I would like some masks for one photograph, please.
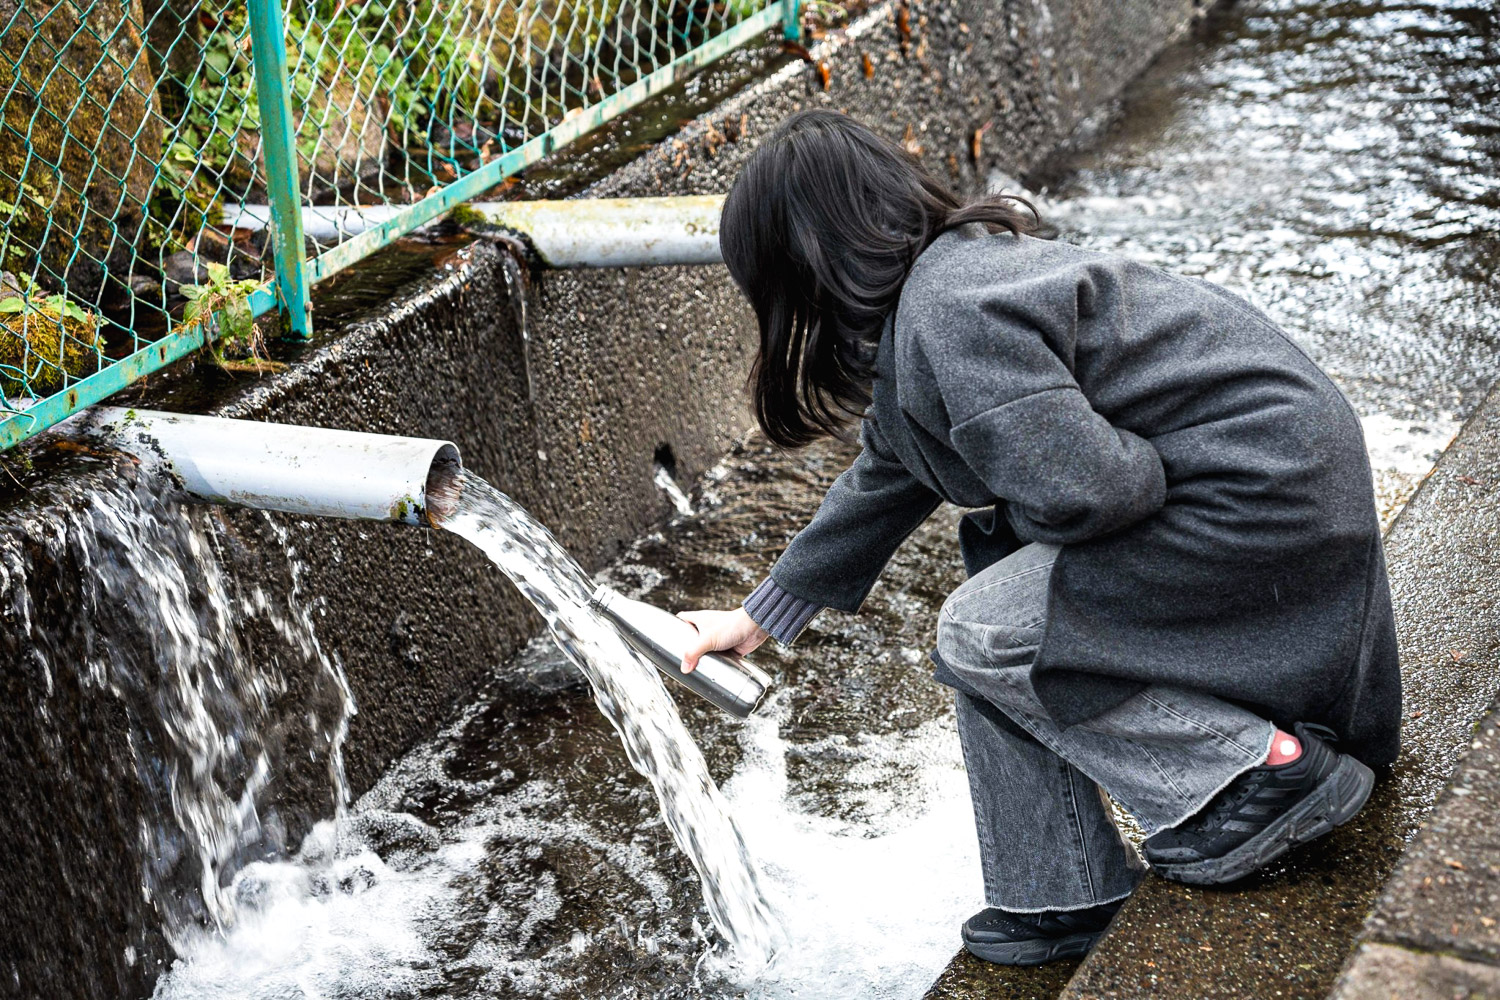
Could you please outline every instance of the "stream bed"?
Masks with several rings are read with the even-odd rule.
[[[1387,525],[1500,373],[1500,32],[1500,14],[1481,2],[1376,2],[1329,4],[1285,0],[1236,3],[1211,14],[1202,38],[1169,49],[1113,106],[1076,133],[1072,143],[1023,179],[1065,238],[1223,284],[1268,312],[1329,372],[1363,418]]]

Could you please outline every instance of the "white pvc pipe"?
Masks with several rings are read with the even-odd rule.
[[[462,210],[480,215],[485,223],[523,235],[545,265],[556,268],[713,264],[723,262],[717,235],[723,195],[650,198],[590,199],[473,203]],[[338,241],[388,221],[406,206],[379,205],[346,207],[303,206],[303,231],[314,239]],[[244,229],[258,230],[269,224],[270,212],[266,205],[225,205],[223,224]]]
[[[66,434],[135,455],[147,466],[171,476],[185,493],[203,501],[310,515],[428,524],[429,488],[455,472],[461,465],[459,451],[451,442],[234,419],[97,406],[66,426]]]
[[[588,199],[477,204],[470,206],[494,226],[523,233],[545,265],[558,268],[709,264],[723,262],[718,236],[723,195],[654,198]]]
[[[310,238],[327,241],[351,237],[388,221],[406,206],[397,205],[345,206],[302,206],[304,235]],[[226,203],[223,207],[223,225],[246,230],[257,231],[267,228],[270,223],[270,209],[268,205]]]

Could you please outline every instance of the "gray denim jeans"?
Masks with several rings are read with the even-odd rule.
[[[975,811],[987,904],[1015,912],[1080,909],[1130,895],[1145,868],[1114,826],[1102,788],[1150,832],[1177,824],[1195,813],[1235,777],[1266,759],[1275,726],[1242,708],[1200,692],[1154,684],[1098,717],[1064,729],[1050,721],[1032,689],[1029,672],[1045,628],[1049,579],[1060,549],[1034,542],[982,571],[958,588],[944,603],[938,626],[938,654],[968,690],[957,694],[957,718]]]

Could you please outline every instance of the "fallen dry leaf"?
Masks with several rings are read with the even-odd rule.
[[[782,40],[781,47],[783,51],[796,56],[806,62],[813,62],[814,60],[810,51],[804,46],[794,41],[788,40]]]
[[[902,142],[903,148],[914,157],[919,157],[923,154],[924,148],[916,138],[916,134],[912,125],[908,123]]]
[[[873,78],[875,71],[875,67],[872,57],[867,53],[863,53],[861,58],[862,60],[862,69],[864,77],[868,79]]]
[[[51,443],[51,447],[61,451],[97,456],[108,455],[107,451],[100,451],[86,445],[67,440],[56,440]]]
[[[704,144],[705,150],[711,157],[716,155],[717,148],[728,140],[726,136],[717,129],[712,120],[706,120]]]
[[[1464,864],[1459,860],[1452,858],[1444,858],[1443,863],[1449,867],[1458,870],[1466,870]]]
[[[973,163],[977,166],[981,163],[983,141],[985,134],[993,125],[993,118],[975,129],[971,135],[970,150]]]

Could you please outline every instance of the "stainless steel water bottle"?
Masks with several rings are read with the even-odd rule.
[[[740,657],[714,652],[703,654],[693,672],[684,673],[680,665],[684,651],[697,640],[697,632],[693,625],[668,612],[643,602],[630,599],[601,585],[592,595],[591,606],[611,621],[630,644],[667,676],[722,709],[742,719],[750,715],[772,682],[766,673]]]

